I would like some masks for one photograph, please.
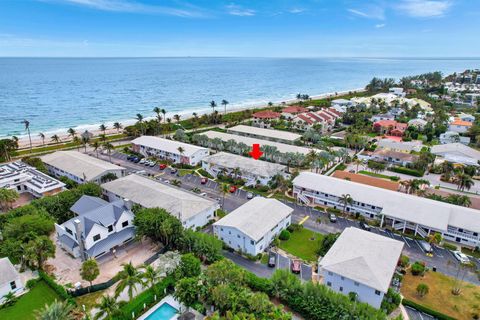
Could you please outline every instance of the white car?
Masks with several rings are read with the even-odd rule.
[[[453,251],[453,254],[454,256],[460,263],[465,264],[469,264],[470,262],[470,261],[467,255],[464,254],[460,251]]]

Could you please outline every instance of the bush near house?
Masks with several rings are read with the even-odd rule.
[[[201,175],[210,179],[214,179],[214,177],[206,171],[203,169],[198,169],[197,172],[201,174]]]
[[[417,177],[422,177],[424,174],[425,173],[417,170],[416,170],[403,167],[392,167],[387,170],[389,170],[393,172],[404,174]]]
[[[425,271],[425,264],[422,262],[420,262],[416,261],[411,267],[411,271],[412,275],[416,276],[418,275],[422,275]]]
[[[279,236],[279,239],[283,241],[286,241],[290,239],[291,235],[289,231],[287,230],[282,230]]]

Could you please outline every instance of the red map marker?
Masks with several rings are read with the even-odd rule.
[[[258,144],[253,144],[252,147],[252,151],[248,153],[256,160],[257,160],[261,157],[263,153],[260,149],[260,145]]]

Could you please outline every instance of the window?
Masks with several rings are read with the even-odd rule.
[[[122,224],[122,226],[123,228],[129,225],[128,219],[126,222],[125,220]]]
[[[343,287],[339,287],[339,291],[342,292],[343,292]]]
[[[240,238],[240,235],[237,235],[237,238]]]
[[[66,233],[70,233],[68,234],[73,235],[73,233],[71,229],[67,228],[64,229],[68,232]]]
[[[93,237],[93,241],[97,241],[100,240],[101,237],[100,234],[95,235]]]
[[[252,240],[250,240],[251,245],[254,245],[254,241]]]
[[[113,230],[113,225],[109,225],[111,226],[108,226],[108,232],[112,232]]]
[[[328,275],[332,276],[334,274],[332,272],[328,272]]]
[[[359,283],[358,282],[354,282],[355,287],[356,286],[359,286]]]
[[[346,279],[342,276],[341,275],[341,280],[345,280]]]
[[[10,284],[11,290],[15,290],[17,288],[16,283],[17,282],[14,281],[10,282]]]
[[[332,283],[331,282],[327,282],[327,286],[331,287]]]
[[[379,290],[375,290],[375,294],[378,295],[380,295],[380,291]]]

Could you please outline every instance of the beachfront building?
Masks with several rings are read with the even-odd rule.
[[[134,174],[127,176],[101,185],[104,194],[111,202],[116,200],[127,199],[140,206],[146,208],[162,208],[180,220],[182,224],[185,228],[194,228],[201,227],[205,225],[214,218],[214,213],[219,207],[217,202],[198,195],[192,192],[185,191],[176,187],[158,182],[149,178]]]
[[[171,140],[153,136],[142,136],[132,141],[132,150],[147,157],[154,157],[171,161],[175,163],[180,163],[195,166],[200,164],[201,160],[209,154],[209,149],[185,143],[179,141]]]
[[[285,119],[290,120],[294,118],[297,115],[301,113],[304,113],[309,111],[308,109],[300,106],[290,106],[283,108],[281,114]]]
[[[356,104],[350,100],[344,99],[336,99],[331,101],[331,108],[337,111],[337,112],[344,113],[348,110],[348,108],[355,106]]]
[[[253,186],[258,184],[267,185],[275,175],[281,175],[287,178],[286,166],[278,164],[232,154],[223,152],[218,153],[204,158],[202,162],[202,168],[215,177],[221,174],[243,179],[246,186]]]
[[[470,137],[468,137],[460,136],[459,132],[448,131],[447,132],[440,134],[439,139],[440,143],[443,144],[457,143],[457,142],[462,144],[467,145],[470,143]]]
[[[439,145],[432,146],[430,152],[435,155],[442,160],[453,163],[461,164],[466,165],[470,165],[479,166],[480,156],[480,152],[461,143],[450,143]]]
[[[280,119],[281,113],[276,112],[269,110],[264,110],[266,111],[261,111],[257,112],[252,115],[254,125],[263,128],[269,128],[272,120],[276,120]]]
[[[262,128],[243,125],[238,125],[227,129],[228,132],[238,135],[246,136],[254,138],[280,142],[283,143],[293,144],[301,140],[301,135],[292,132],[280,130],[268,129]]]
[[[381,227],[387,227],[404,232],[409,229],[414,235],[426,237],[430,234],[437,232],[441,234],[445,240],[454,242],[465,246],[474,247],[479,245],[480,239],[480,211],[473,209],[454,205],[408,194],[374,187],[345,180],[308,172],[302,172],[293,181],[293,192],[296,199],[305,204],[315,206],[323,206],[344,209],[348,213],[362,216],[368,219],[379,221]],[[349,195],[353,201],[345,207],[342,199],[344,195]]]
[[[24,290],[24,285],[18,272],[15,268],[7,256],[0,259],[0,305],[5,302],[5,295],[11,292],[17,295],[21,294]]]
[[[54,195],[64,190],[65,184],[51,177],[20,161],[16,161],[2,165],[0,165],[0,188],[6,188],[15,190],[20,194],[28,193],[35,198],[40,198],[44,196]]]
[[[385,162],[389,164],[405,166],[413,163],[419,159],[417,155],[407,153],[384,149],[380,149],[375,151],[370,158],[375,161],[380,162]]]
[[[70,209],[76,216],[69,220],[61,224],[55,224],[55,228],[58,242],[61,248],[74,257],[79,258],[83,261],[90,258],[98,258],[106,254],[111,252],[133,240],[135,235],[135,228],[133,224],[134,215],[132,211],[132,203],[127,200],[120,200],[110,203],[100,198],[83,195]]]
[[[398,152],[411,153],[412,151],[416,152],[420,152],[422,150],[423,146],[421,141],[407,141],[409,142],[396,141],[389,139],[382,139],[377,142],[377,150],[382,149],[394,151]]]
[[[105,175],[112,174],[119,178],[124,176],[126,172],[125,168],[76,151],[58,151],[41,157],[50,174],[56,177],[60,177],[64,176],[80,184],[88,182],[102,183],[102,179]]]
[[[462,120],[458,118],[456,118],[451,122],[449,123],[448,127],[448,131],[451,131],[459,133],[465,133],[472,127],[473,123],[471,122]]]
[[[281,231],[287,228],[291,223],[292,208],[275,199],[271,199],[260,197],[256,197],[241,206],[213,224],[213,229],[215,236],[222,240],[228,246],[234,249],[254,256],[266,250],[275,237],[279,235]]]
[[[402,123],[392,120],[381,120],[374,123],[373,126],[374,131],[378,132],[379,134],[392,135],[390,136],[402,137],[408,125],[406,123]]]
[[[336,119],[341,118],[341,113],[336,110],[332,108],[326,108],[316,112],[308,112],[300,114],[293,118],[292,121],[297,129],[304,131],[310,128],[315,127],[319,128],[323,132],[327,132],[332,130],[335,124]]]
[[[319,281],[334,291],[341,294],[348,295],[352,292],[356,294],[360,302],[367,303],[375,308],[380,309],[383,298],[389,288],[404,246],[403,242],[379,235],[353,227],[348,227],[343,231],[324,257],[319,259],[318,265],[319,269]]]
[[[389,88],[389,93],[393,94],[398,97],[400,97],[402,98],[406,96],[406,93],[403,88],[399,87],[391,87],[393,88]]]

